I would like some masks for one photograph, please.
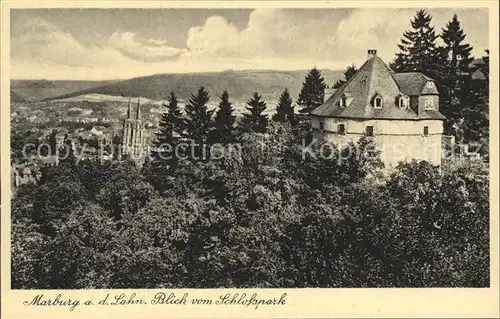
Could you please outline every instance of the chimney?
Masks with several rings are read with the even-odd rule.
[[[138,97],[137,108],[137,117],[135,118],[139,119],[141,118],[140,109],[140,100]]]
[[[371,49],[369,51],[368,49],[368,54],[367,58],[368,60],[371,59],[376,56],[377,52],[377,50]]]

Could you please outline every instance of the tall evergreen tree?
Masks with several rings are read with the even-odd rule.
[[[153,160],[157,160],[164,161],[173,156],[173,152],[178,142],[180,134],[183,134],[183,120],[181,111],[178,104],[178,100],[174,92],[171,92],[167,99],[167,102],[163,104],[166,108],[166,110],[162,115],[159,125],[159,129],[156,135],[156,140],[154,143],[154,148],[151,155]]]
[[[234,109],[229,101],[229,96],[227,91],[224,91],[221,96],[217,111],[215,117],[215,123],[214,138],[215,142],[222,143],[229,143],[233,138],[234,131],[234,127],[236,116],[232,114],[234,113]]]
[[[396,72],[410,72],[412,71],[421,72],[428,76],[437,79],[439,74],[440,57],[437,49],[436,42],[437,36],[433,26],[431,26],[432,16],[424,10],[419,10],[411,22],[412,30],[405,31],[401,40],[401,44],[397,44],[400,50],[395,59],[389,66]]]
[[[292,125],[295,124],[295,117],[294,110],[293,101],[291,97],[287,88],[285,88],[280,97],[278,103],[275,113],[272,118],[274,121],[283,122],[290,122]]]
[[[151,158],[147,157],[142,168],[144,174],[148,180],[160,193],[164,193],[168,189],[172,187],[170,179],[177,166],[180,156],[184,156],[184,154],[179,154],[179,151],[178,146],[182,139],[181,135],[184,131],[184,121],[180,108],[178,104],[178,100],[174,92],[171,92],[164,105],[166,109],[159,123],[159,129],[156,134],[156,138],[151,153]]]
[[[204,87],[200,87],[197,93],[192,95],[185,107],[185,132],[183,136],[200,144],[206,144],[213,128],[212,116],[215,110],[208,110],[206,103],[209,101],[209,93],[205,91]]]
[[[476,66],[480,71],[482,76],[475,78],[471,77],[469,90],[465,91],[469,93],[465,96],[462,112],[464,120],[463,127],[463,132],[464,142],[482,142],[486,152],[488,147],[489,133],[489,51],[486,50],[487,55],[483,57],[481,62]]]
[[[256,92],[255,92],[252,97],[247,103],[246,109],[247,109],[249,113],[244,114],[241,121],[241,125],[244,131],[249,132],[255,132],[262,133],[266,132],[268,123],[268,115],[263,113],[266,109],[266,104],[264,100],[261,100],[261,96]]]
[[[336,89],[339,88],[346,82],[355,75],[358,69],[357,68],[353,63],[352,65],[348,66],[344,72],[344,80],[342,79],[337,80],[336,83],[332,87]]]
[[[326,87],[325,81],[321,74],[321,71],[315,67],[309,71],[305,78],[305,81],[303,82],[303,86],[299,95],[297,103],[301,106],[300,112],[304,114],[310,115],[311,111],[313,110],[324,102],[324,91]]]
[[[461,107],[466,101],[469,89],[467,87],[471,71],[469,67],[473,60],[471,53],[472,47],[468,44],[464,42],[466,35],[461,27],[457,16],[455,13],[452,19],[443,30],[441,36],[445,45],[439,48],[443,64],[441,78],[440,82],[441,104],[440,110],[448,119],[445,130],[449,132],[449,128],[455,124],[458,119],[462,117]]]
[[[468,74],[470,70],[469,67],[473,61],[473,57],[471,55],[472,47],[468,44],[463,42],[465,39],[466,35],[460,25],[457,14],[454,14],[452,19],[442,31],[441,37],[445,45],[440,48],[443,56],[446,60],[445,64],[448,68],[449,72],[449,76],[456,78],[462,75]],[[458,81],[459,79],[453,79]]]

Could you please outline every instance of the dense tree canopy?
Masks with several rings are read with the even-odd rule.
[[[489,125],[488,115],[489,103],[489,69],[488,50],[486,50],[487,55],[477,62],[471,54],[473,48],[466,42],[466,34],[461,25],[458,15],[454,14],[442,30],[441,34],[437,35],[431,23],[433,18],[424,10],[419,10],[411,21],[412,28],[404,32],[395,60],[390,65],[395,72],[421,72],[436,80],[439,93],[439,104],[440,112],[447,118],[444,122],[444,134],[454,136],[462,143],[480,143],[482,147],[481,155],[487,156]],[[442,45],[437,44],[439,36],[442,40]]]
[[[424,162],[403,163],[388,176],[380,174],[381,164],[378,153],[369,140],[349,145],[360,150],[354,158],[338,157],[345,149],[332,149],[333,156],[303,157],[295,134],[289,123],[271,122],[266,133],[249,132],[241,136],[241,148],[221,158],[204,161],[181,161],[169,177],[164,192],[156,192],[133,164],[113,162],[102,163],[85,160],[77,164],[65,163],[44,170],[39,186],[22,186],[12,201],[12,284],[14,288],[150,288],[173,287],[438,287],[444,286],[483,287],[488,286],[489,246],[488,168],[481,163],[457,162],[440,170]]]
[[[489,151],[489,127],[490,123],[489,118],[489,52],[487,49],[486,54],[479,62],[476,67],[471,70],[471,73],[477,72],[481,74],[476,79],[472,76],[469,78],[463,95],[464,99],[461,109],[461,115],[459,129],[459,134],[455,133],[464,143],[479,143],[481,148],[479,152],[487,159]]]

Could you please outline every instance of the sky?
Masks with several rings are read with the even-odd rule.
[[[368,49],[376,49],[378,55],[388,62],[392,60],[398,50],[397,46],[404,31],[410,28],[410,21],[418,9],[346,9],[276,9],[270,8],[242,9],[157,9],[12,9],[11,14],[11,77],[15,79],[96,80],[123,79],[161,73],[180,73],[251,69],[295,70],[315,67],[338,70],[354,63],[358,66],[365,62]],[[433,16],[432,23],[439,33],[456,12],[467,35],[465,41],[473,46],[473,55],[480,57],[488,47],[488,9],[463,8],[459,9],[434,8],[426,10]]]

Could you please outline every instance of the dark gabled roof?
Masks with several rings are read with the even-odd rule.
[[[433,80],[419,73],[405,73],[398,79],[409,83],[401,85],[396,79],[396,75],[379,57],[375,55],[364,63],[355,75],[334,92],[335,93],[316,109],[312,111],[312,115],[328,117],[353,118],[366,119],[399,119],[408,120],[431,119],[443,119],[444,117],[437,111],[426,111],[418,117],[416,112],[409,107],[403,109],[399,107],[397,102],[398,98],[404,94],[409,95],[418,89],[419,95],[426,83]],[[383,99],[383,103],[382,108],[374,108],[373,103],[373,98],[379,94]],[[347,97],[348,105],[345,107],[341,107],[339,102],[343,95]],[[413,79],[418,79],[416,85],[411,83]],[[400,88],[404,86],[404,90]]]
[[[446,117],[436,110],[424,110],[418,117],[418,119],[440,119],[445,120],[446,118]]]
[[[419,72],[409,72],[405,73],[398,73],[392,74],[397,83],[402,93],[412,96],[423,94],[439,94],[435,85],[430,89],[425,86],[427,82],[434,82],[434,80],[430,78]]]

